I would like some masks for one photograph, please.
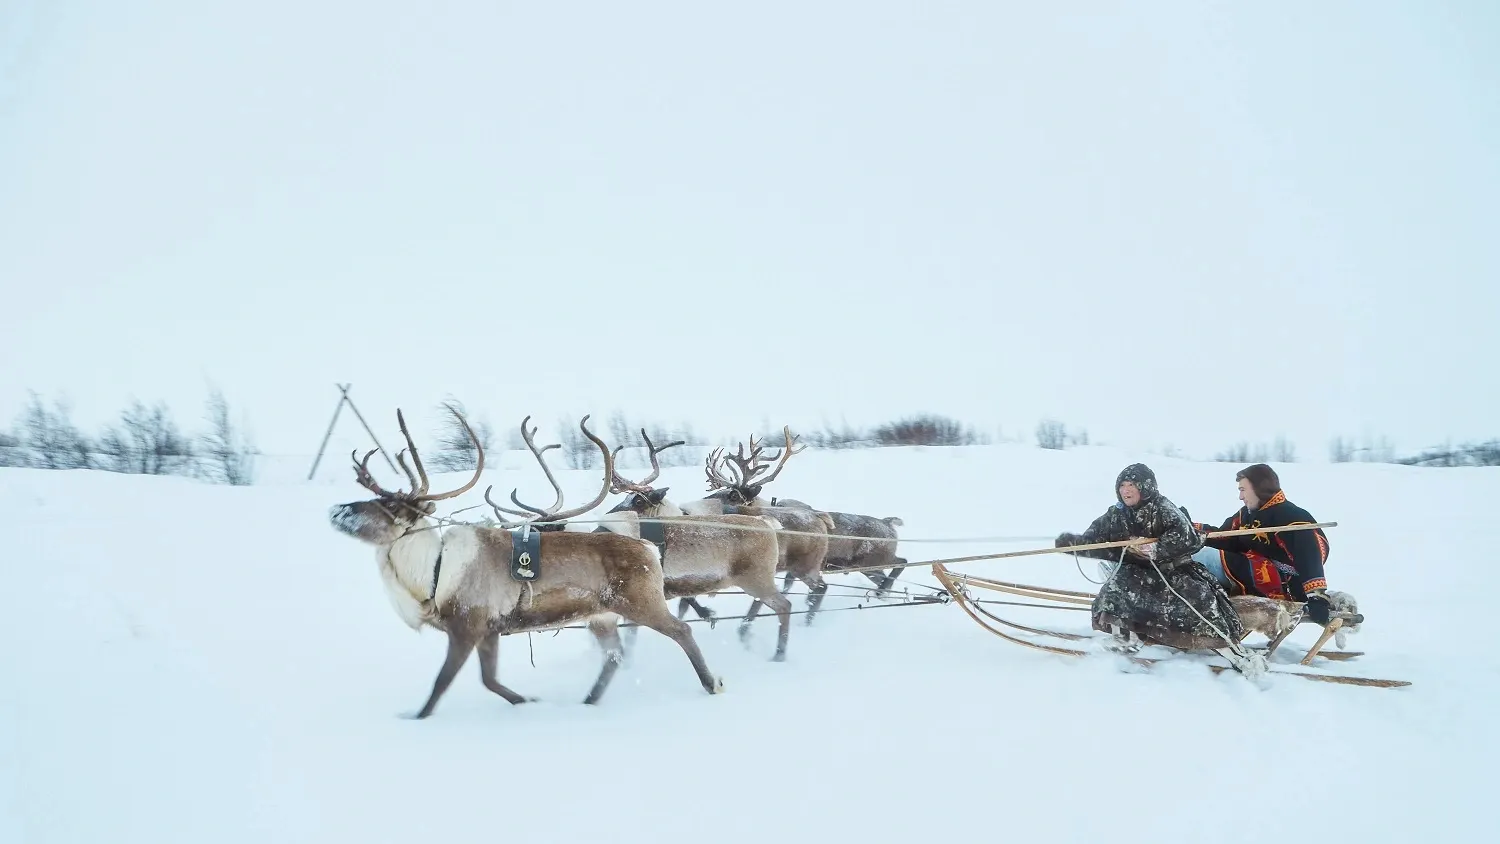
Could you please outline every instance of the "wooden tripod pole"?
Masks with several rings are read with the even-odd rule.
[[[396,466],[348,395],[353,384],[335,384],[341,392],[341,396],[319,449],[314,460],[307,479],[312,480],[333,432],[343,406],[347,404],[373,441],[393,472],[397,471]]]

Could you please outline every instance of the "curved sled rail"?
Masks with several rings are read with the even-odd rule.
[[[983,608],[964,588],[966,584],[1014,594],[1023,593],[1033,597],[1043,597],[1063,603],[1077,603],[1084,593],[1006,583],[968,575],[954,575],[940,562],[933,562],[931,570],[955,603],[972,619],[988,632],[1013,643],[1050,653],[1076,657],[1089,657],[1089,651],[1028,640],[1000,630],[1001,625],[1018,631],[1076,641],[1085,641],[1093,637],[1059,633],[1030,627],[1006,620]],[[1398,688],[1413,685],[1409,681],[1308,673],[1271,668],[1270,674],[1294,676],[1310,680],[1339,684],[1383,688]],[[1147,668],[1163,659],[1129,656],[1131,662]],[[1205,666],[1216,674],[1235,669],[1231,666],[1213,664]],[[1325,637],[1319,642],[1319,646],[1333,633],[1325,631]],[[1314,649],[1304,661],[1304,665],[1316,653]]]

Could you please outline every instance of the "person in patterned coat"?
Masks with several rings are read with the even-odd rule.
[[[1207,538],[1199,559],[1222,572],[1221,582],[1231,592],[1307,603],[1305,618],[1319,624],[1328,624],[1331,607],[1326,593],[1327,583],[1324,569],[1329,555],[1329,543],[1323,529],[1318,529],[1227,537]],[[1238,471],[1235,477],[1243,507],[1223,522],[1218,531],[1317,523],[1311,513],[1287,500],[1276,471],[1266,464],[1254,464]],[[1194,523],[1195,529],[1204,534],[1214,529],[1206,524]],[[1218,560],[1207,560],[1204,555],[1216,556]]]
[[[1142,644],[1158,644],[1186,650],[1225,648],[1246,634],[1229,598],[1208,570],[1191,556],[1202,548],[1204,540],[1184,511],[1159,492],[1154,471],[1139,462],[1122,469],[1116,480],[1117,501],[1081,534],[1063,533],[1055,539],[1056,548],[1146,537],[1156,541],[1128,549],[1121,559],[1120,549],[1094,549],[1077,552],[1081,556],[1121,561],[1092,603],[1092,625],[1095,630],[1112,633],[1120,644],[1133,648],[1132,636]]]

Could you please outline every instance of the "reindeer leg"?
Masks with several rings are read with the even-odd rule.
[[[629,655],[634,652],[640,630],[639,626],[632,626],[627,628],[625,635],[628,645],[622,643],[622,662],[629,660]]]
[[[818,586],[810,588],[810,592],[808,600],[808,612],[805,624],[811,625],[820,607],[829,585],[826,581],[821,581]]]
[[[781,590],[783,594],[788,593],[793,584],[794,578],[794,572],[788,569],[785,574],[782,590]]]
[[[711,694],[717,694],[723,691],[723,681],[712,675],[688,624],[673,617],[663,604],[659,610],[654,606],[620,613],[628,619],[658,632],[674,641],[683,649],[699,678],[703,688]]]
[[[785,653],[789,634],[791,603],[786,596],[777,591],[773,580],[767,583],[756,582],[740,584],[744,591],[757,599],[752,606],[757,611],[762,602],[771,607],[777,614],[779,621],[778,643],[773,661],[780,662],[785,660]],[[749,618],[740,628],[742,638],[748,636]]]
[[[610,683],[623,658],[623,647],[618,630],[618,617],[612,614],[603,618],[596,617],[589,620],[588,627],[605,653],[605,660],[600,673],[584,701],[586,705],[596,704]]]
[[[751,626],[758,616],[758,614],[764,602],[761,598],[755,597],[742,620],[738,630],[741,641],[748,647]]]
[[[716,627],[717,620],[714,612],[697,601],[695,597],[688,596],[679,600],[679,609],[677,615],[678,620],[683,619],[688,608],[694,609],[700,619],[709,621],[711,628]]]
[[[526,698],[498,682],[497,669],[498,661],[499,631],[489,633],[481,639],[477,646],[482,681],[484,686],[513,705],[529,702],[534,702],[536,698]]]
[[[479,636],[466,631],[448,633],[448,646],[446,658],[439,672],[427,701],[419,712],[405,717],[416,719],[424,719],[430,716],[441,697],[446,691],[477,644]]]
[[[890,589],[895,583],[897,579],[904,571],[908,564],[908,560],[898,557],[893,560],[897,563],[885,577],[885,582],[877,591],[877,595],[882,594]]]

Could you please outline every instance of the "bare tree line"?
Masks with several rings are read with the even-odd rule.
[[[1413,455],[1400,456],[1387,436],[1357,438],[1339,436],[1329,440],[1328,457],[1331,463],[1369,463],[1435,467],[1500,466],[1500,439],[1432,447]],[[1221,462],[1245,463],[1266,462],[1292,463],[1297,461],[1297,448],[1282,435],[1270,443],[1239,442],[1215,455],[1214,460]]]
[[[222,484],[245,485],[253,482],[258,451],[235,420],[221,391],[214,387],[205,403],[204,423],[196,434],[183,431],[162,401],[149,405],[134,399],[114,422],[91,436],[72,423],[68,402],[58,399],[46,404],[35,392],[10,431],[0,430],[0,466],[51,469],[97,469],[131,474],[178,475]],[[929,413],[911,415],[872,426],[824,423],[821,429],[792,432],[806,445],[825,449],[985,445],[996,441],[990,435],[950,417]],[[1414,455],[1398,456],[1388,437],[1357,439],[1339,436],[1329,442],[1328,460],[1335,463],[1362,462],[1434,467],[1500,466],[1500,439],[1434,447]],[[716,444],[685,421],[674,425],[636,419],[616,410],[604,423],[604,433],[613,447],[623,447],[622,466],[644,458],[647,444],[641,432],[658,446],[680,440],[689,446],[660,454],[663,466],[688,466],[702,461],[706,448]],[[474,469],[477,453],[473,442],[452,417],[444,415],[428,464],[437,471],[466,471]],[[1216,462],[1297,462],[1297,447],[1283,435],[1270,442],[1238,442],[1212,456]],[[554,422],[566,466],[578,470],[601,466],[599,453],[576,426],[580,415],[562,414]],[[1041,421],[1034,431],[1036,445],[1047,450],[1089,445],[1088,433],[1049,418]],[[466,413],[485,452],[497,452],[497,429],[486,420]],[[767,448],[784,447],[782,429],[763,419],[756,435]],[[525,449],[519,427],[504,429],[504,448]],[[999,441],[1020,441],[1001,432]],[[1181,456],[1174,448],[1162,453]]]
[[[173,475],[232,485],[247,485],[253,482],[257,451],[241,427],[231,418],[228,402],[216,387],[206,401],[203,429],[195,436],[182,431],[163,401],[149,406],[135,399],[122,411],[118,421],[92,436],[79,429],[71,420],[71,407],[64,399],[54,399],[49,407],[34,390],[10,433],[0,433],[0,466],[48,469],[94,469],[132,474]]]

